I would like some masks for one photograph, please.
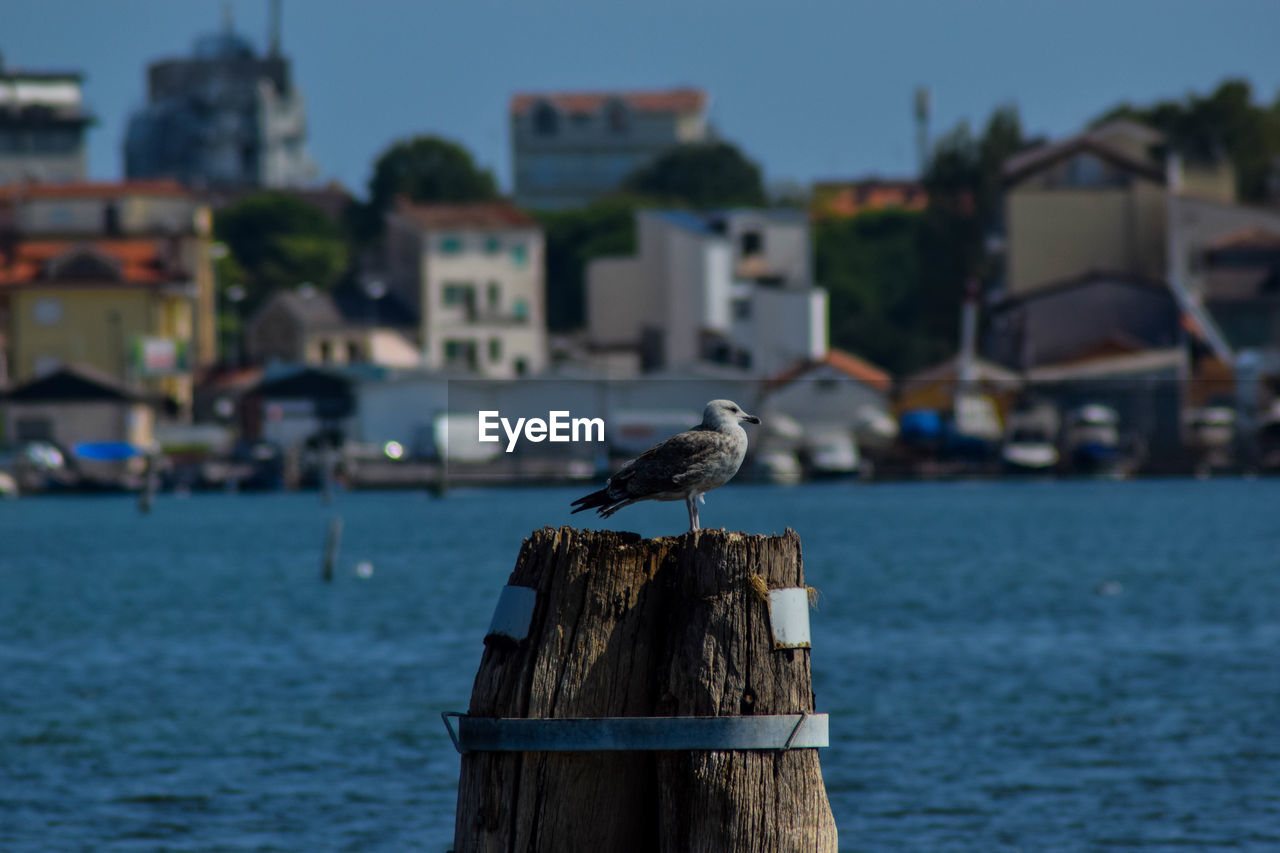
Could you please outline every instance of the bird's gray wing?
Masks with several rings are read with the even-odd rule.
[[[656,445],[622,467],[609,481],[607,486],[610,497],[617,499],[637,499],[684,489],[721,464],[726,451],[727,437],[715,431],[694,429],[676,435]]]

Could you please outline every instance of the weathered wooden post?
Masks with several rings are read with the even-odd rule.
[[[837,835],[814,746],[826,745],[825,715],[814,715],[807,633],[807,605],[798,534],[764,536],[708,530],[646,541],[634,534],[568,528],[539,530],[526,540],[491,625],[467,714],[458,720],[457,740],[463,753],[455,832],[455,853],[487,851],[645,851],[751,853],[766,851],[836,851]]]
[[[326,582],[333,582],[334,569],[341,543],[343,524],[343,516],[335,516],[330,519],[326,532],[326,537],[322,565],[322,579]]]

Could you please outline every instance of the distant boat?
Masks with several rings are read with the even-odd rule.
[[[1009,417],[1008,433],[1001,451],[1002,464],[1005,471],[1012,474],[1052,474],[1057,468],[1061,458],[1055,443],[1057,428],[1057,414],[1050,408],[1042,406],[1037,408],[1013,413]]]
[[[1050,474],[1054,472],[1060,460],[1060,454],[1048,436],[1037,430],[1014,430],[1000,452],[1005,471],[1011,473]]]
[[[1197,454],[1196,467],[1197,475],[1208,476],[1216,469],[1230,468],[1234,460],[1234,449],[1236,434],[1236,415],[1234,409],[1228,406],[1206,406],[1190,411],[1186,420],[1189,443]]]
[[[1064,447],[1072,473],[1100,476],[1122,476],[1126,474],[1129,461],[1121,448],[1119,428],[1120,420],[1119,415],[1113,407],[1091,402],[1068,413],[1064,433]]]
[[[1267,471],[1280,471],[1280,401],[1276,401],[1270,410],[1260,419],[1256,434],[1260,468]]]
[[[808,474],[815,478],[845,477],[855,475],[859,472],[860,456],[857,444],[850,429],[837,427],[815,427],[807,431],[804,441],[804,456],[806,460]]]
[[[81,460],[103,462],[113,462],[124,461],[142,455],[142,451],[130,443],[122,441],[101,441],[99,442],[87,442],[74,445],[72,451],[75,457]]]
[[[795,453],[785,449],[771,449],[760,452],[756,457],[754,465],[758,476],[767,482],[786,485],[791,485],[801,482],[803,478],[803,469]]]

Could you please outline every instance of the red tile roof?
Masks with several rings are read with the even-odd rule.
[[[578,114],[599,112],[609,100],[618,99],[637,112],[664,112],[683,113],[696,112],[706,108],[708,99],[704,91],[691,88],[680,88],[668,90],[628,91],[614,92],[534,93],[518,93],[511,98],[510,113],[514,115],[523,115],[539,102],[548,102],[563,114]]]
[[[129,283],[160,283],[174,280],[178,275],[168,268],[160,245],[152,239],[118,239],[74,240],[31,240],[19,242],[6,254],[0,254],[0,286],[20,285],[49,280],[45,273],[49,262],[74,250],[81,249],[98,252],[110,258],[117,264],[121,274],[120,280]]]
[[[71,198],[111,198],[128,195],[190,197],[191,193],[176,181],[164,179],[118,182],[30,183],[15,184],[0,186],[0,201],[19,199]]]
[[[892,382],[891,376],[884,370],[850,353],[836,349],[830,349],[821,359],[800,362],[769,380],[769,386],[776,387],[785,385],[802,377],[817,367],[828,366],[846,375],[881,391],[888,391]]]
[[[531,215],[506,201],[454,204],[415,204],[403,198],[397,199],[396,212],[410,219],[423,228],[429,230],[439,230],[473,228],[486,228],[490,229],[535,227],[538,223]]]

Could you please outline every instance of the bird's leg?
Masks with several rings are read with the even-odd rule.
[[[700,528],[696,497],[692,494],[686,497],[686,501],[689,513],[690,531],[698,531]]]

